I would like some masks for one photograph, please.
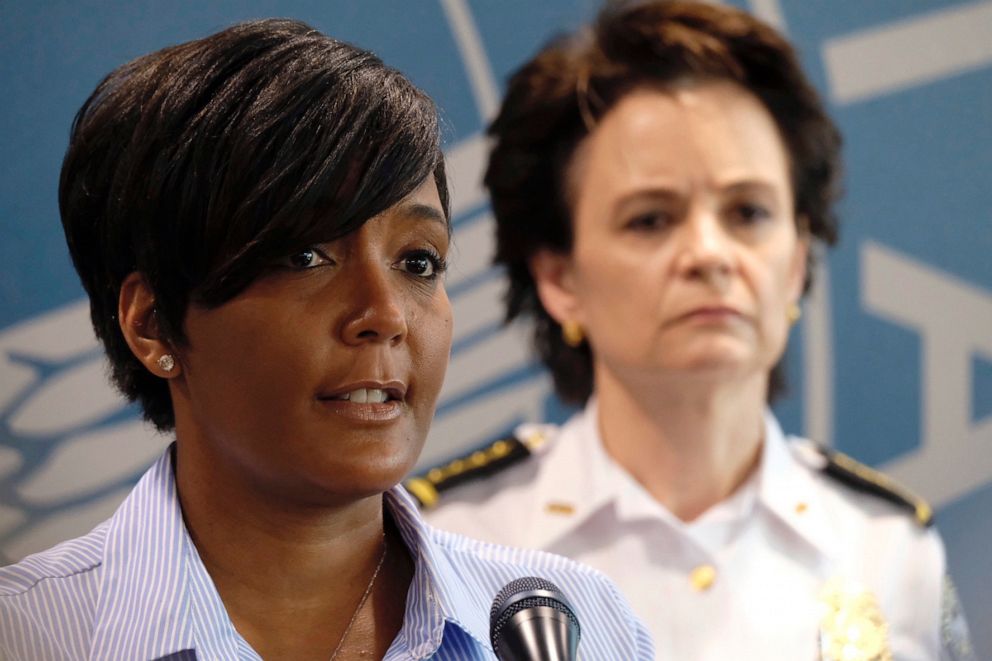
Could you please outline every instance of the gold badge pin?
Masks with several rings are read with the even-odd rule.
[[[874,594],[859,585],[832,578],[824,586],[820,594],[820,602],[824,610],[820,625],[820,653],[823,661],[893,661],[887,637],[887,624]]]

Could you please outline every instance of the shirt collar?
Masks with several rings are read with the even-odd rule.
[[[603,507],[614,505],[618,517],[629,520],[640,518],[660,519],[680,531],[686,526],[658,503],[607,455],[600,439],[596,401],[592,397],[583,411],[574,415],[561,429],[544,460],[534,490],[542,500],[536,505],[539,509],[533,520],[531,537],[538,548],[548,548],[556,541],[577,528]],[[831,525],[813,474],[817,458],[799,443],[789,443],[771,410],[766,410],[764,416],[765,433],[757,476],[757,502],[819,552],[831,556],[837,553],[837,542],[829,533]]]
[[[558,430],[557,435],[550,443],[535,480],[534,492],[540,500],[534,504],[536,509],[530,523],[529,544],[535,548],[549,549],[554,542],[577,528],[598,511],[614,502],[617,493],[616,482],[618,468],[602,447],[598,430],[598,417],[594,398],[591,398],[583,411],[575,414]],[[529,430],[523,429],[518,433],[526,435]]]
[[[461,538],[430,527],[423,519],[419,509],[407,492],[398,486],[384,494],[386,506],[390,512],[416,565],[415,574],[410,586],[404,623],[398,638],[403,640],[414,658],[425,658],[430,656],[441,646],[445,622],[457,626],[491,652],[488,616],[490,604],[484,601],[480,592],[466,589],[464,581],[460,577],[462,572],[454,565],[450,556],[435,540],[435,536],[445,536],[450,541],[456,542]]]
[[[640,519],[661,520],[676,530],[684,531],[686,525],[654,499],[631,475],[611,458],[603,445],[599,428],[597,400],[592,396],[583,411],[574,415],[561,429],[542,465],[535,491],[542,498],[530,537],[537,548],[549,548],[551,544],[579,527],[590,518],[605,507],[612,507],[617,519],[631,521]]]
[[[814,547],[819,552],[832,557],[838,552],[837,539],[829,533],[832,527],[821,491],[815,481],[815,463],[823,459],[798,442],[788,442],[778,422],[770,411],[765,412],[765,436],[759,473],[759,502],[785,525]]]
[[[195,648],[195,637],[189,616],[190,601],[186,586],[188,575],[185,548],[187,534],[176,495],[172,464],[172,445],[144,475],[110,520],[103,553],[101,590],[97,600],[90,659],[111,659],[130,658],[155,659]]]
[[[91,659],[139,658],[143,659],[176,658],[207,658],[239,658],[240,639],[185,527],[176,491],[173,464],[173,444],[148,470],[110,520],[103,560],[103,582],[97,604]],[[459,627],[490,651],[488,613],[490,604],[479,601],[481,596],[463,588],[457,569],[431,536],[440,533],[427,525],[413,501],[402,488],[396,487],[385,493],[385,506],[392,516],[417,567],[408,595],[403,627],[398,635],[414,658],[426,658],[440,647],[446,621]]]
[[[683,522],[660,503],[630,474],[616,463],[607,453],[599,435],[597,410],[593,405],[586,413],[586,423],[582,450],[598,468],[596,479],[596,497],[600,506],[608,502],[613,502],[617,519],[626,521],[649,520],[661,521],[679,533],[694,538],[705,537],[704,528],[721,527],[724,521],[740,519],[749,515],[753,508],[757,490],[752,477],[729,498],[711,508],[692,523]]]

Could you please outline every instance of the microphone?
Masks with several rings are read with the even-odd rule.
[[[511,581],[497,595],[492,606],[490,620],[490,639],[499,661],[575,661],[581,632],[579,623],[572,607],[557,586],[547,580],[535,577],[523,577]]]

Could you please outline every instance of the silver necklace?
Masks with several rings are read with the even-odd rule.
[[[371,593],[378,575],[384,563],[387,550],[387,540],[385,531],[383,531],[382,543],[383,547],[376,567],[368,583],[362,596],[332,654],[329,661],[335,660],[357,619],[357,617],[368,599]]]

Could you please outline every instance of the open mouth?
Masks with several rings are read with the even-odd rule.
[[[384,403],[401,399],[401,394],[395,389],[369,388],[358,388],[353,390],[324,398],[329,400],[346,401],[361,404],[372,403],[370,404]]]
[[[387,384],[351,384],[318,396],[317,400],[324,410],[358,425],[367,425],[390,424],[401,418],[407,408],[404,403],[407,393],[405,384],[398,382]]]
[[[406,395],[406,386],[400,382],[383,383],[355,384],[342,387],[334,391],[322,393],[318,397],[321,401],[330,402],[349,402],[355,404],[385,404],[402,401]]]

